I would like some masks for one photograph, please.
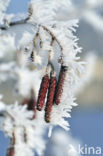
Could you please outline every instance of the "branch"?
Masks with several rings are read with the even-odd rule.
[[[54,43],[54,39],[56,41],[59,46],[61,50],[61,55],[59,59],[58,58],[58,63],[63,64],[63,54],[64,56],[63,51],[63,47],[59,40],[58,39],[52,31],[46,27],[41,25],[42,28],[46,31],[52,36],[53,41]],[[52,43],[51,42],[51,44],[52,44]]]
[[[17,21],[9,23],[9,25],[8,26],[4,25],[0,25],[0,29],[2,30],[6,30],[10,27],[17,25],[23,24],[27,23],[27,22],[29,19],[29,17],[25,18],[27,19],[24,19]]]
[[[53,32],[48,29],[47,27],[43,26],[41,26],[44,30],[48,32],[52,37],[58,44],[60,47],[61,51],[63,51],[63,48],[61,44],[57,38],[53,33]]]

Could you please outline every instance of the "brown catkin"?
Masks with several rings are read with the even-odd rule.
[[[6,156],[14,156],[15,155],[14,148],[15,147],[11,147],[7,149],[7,151]]]
[[[61,67],[59,76],[58,81],[56,88],[55,93],[54,101],[57,105],[60,104],[60,100],[62,95],[64,83],[65,81],[66,75],[68,68],[69,67],[65,66],[62,65]]]
[[[15,140],[16,142],[15,137],[15,135],[13,131],[11,141],[11,148],[10,146],[7,150],[6,156],[14,156],[15,151],[14,150]]]
[[[47,92],[49,85],[49,76],[47,73],[42,79],[42,80],[39,92],[38,96],[37,105],[37,110],[41,111],[43,109],[44,105]]]
[[[50,122],[50,116],[52,109],[54,96],[55,92],[56,84],[56,77],[55,76],[51,76],[50,80],[48,93],[47,98],[47,100],[45,110],[45,120],[46,122]]]

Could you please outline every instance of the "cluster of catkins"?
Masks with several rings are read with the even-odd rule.
[[[46,72],[42,79],[42,80],[38,96],[37,105],[37,110],[42,111],[45,106],[45,120],[46,122],[50,122],[50,116],[52,109],[53,104],[57,104],[56,105],[60,104],[60,100],[63,90],[63,86],[65,79],[66,74],[68,67],[63,65],[62,63],[61,68],[61,70],[60,71],[58,80],[56,80],[56,74],[53,66],[50,62],[47,66]],[[47,99],[46,97],[47,95]]]
[[[29,99],[27,98],[26,97],[23,103],[24,104],[28,104],[28,110],[33,110],[35,113],[36,115],[36,110],[40,111],[45,110],[45,114],[44,118],[47,123],[51,122],[50,121],[50,117],[53,105],[59,105],[60,103],[61,98],[63,90],[63,87],[66,76],[66,74],[68,70],[68,66],[67,66],[63,64],[63,60],[62,59],[60,60],[61,66],[58,79],[57,81],[56,72],[52,63],[50,62],[48,63],[46,68],[45,73],[42,78],[38,94],[37,100],[36,101],[35,94],[32,89],[31,92],[31,97]],[[34,117],[35,119],[35,116]]]
[[[63,85],[66,77],[67,69],[68,71],[68,66],[66,66],[63,64],[63,61],[59,61],[61,62],[61,67],[58,79],[58,81],[56,77],[56,72],[52,63],[50,61],[47,65],[45,73],[43,77],[42,78],[38,94],[37,100],[36,100],[34,91],[31,89],[30,97],[25,98],[22,104],[23,105],[27,104],[27,108],[28,110],[32,110],[34,113],[34,115],[32,119],[31,120],[35,119],[36,117],[36,110],[40,111],[45,110],[45,114],[44,119],[46,123],[48,123],[50,122],[50,118],[53,105],[59,105],[60,103],[61,98],[63,90]],[[12,134],[11,142],[11,146],[7,151],[7,156],[14,156],[15,154],[15,149],[14,151],[15,143],[15,139],[16,139],[14,134]],[[26,142],[26,135],[24,132],[24,139]]]

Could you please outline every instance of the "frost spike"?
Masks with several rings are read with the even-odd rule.
[[[65,82],[65,79],[68,68],[68,66],[61,65],[61,67],[59,75],[58,82],[56,88],[55,94],[54,101],[57,105],[60,104],[60,100],[62,95],[64,82]]]
[[[47,74],[49,73],[45,74],[43,78],[42,79],[42,80],[39,92],[38,96],[37,105],[37,110],[41,111],[42,110],[44,105],[47,92],[49,86],[49,82],[50,78],[49,79],[49,74]]]
[[[55,92],[56,84],[56,79],[55,74],[53,75],[51,75],[49,86],[48,94],[47,99],[45,111],[45,120],[46,122],[50,122],[50,116],[52,109],[54,96]]]

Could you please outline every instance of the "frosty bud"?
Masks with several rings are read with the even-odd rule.
[[[44,75],[44,77],[42,79],[42,80],[39,92],[38,96],[37,105],[37,110],[41,111],[42,110],[44,105],[47,92],[49,85],[49,75],[48,74]]]
[[[55,94],[54,101],[57,105],[60,103],[61,95],[62,97],[63,88],[66,76],[66,75],[68,68],[69,67],[65,66],[62,65],[61,67],[59,76],[58,81],[56,88]]]
[[[55,75],[51,75],[49,86],[48,94],[47,99],[45,111],[45,120],[46,122],[50,122],[50,116],[52,109],[54,96],[55,92],[56,84],[56,79]]]

